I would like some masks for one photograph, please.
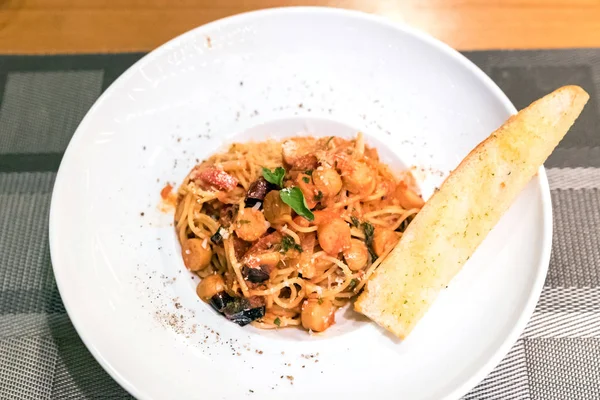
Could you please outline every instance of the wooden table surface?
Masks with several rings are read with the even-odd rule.
[[[600,47],[600,0],[314,0],[310,1],[288,0],[27,0],[0,0],[0,53],[68,53],[146,51],[154,48],[171,38],[192,28],[223,17],[256,9],[292,5],[321,5],[360,10],[384,16],[394,21],[401,21],[425,31],[460,50],[485,49],[512,49],[586,47]]]

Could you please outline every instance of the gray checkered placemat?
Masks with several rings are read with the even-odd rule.
[[[51,191],[61,157],[76,126],[101,92],[142,54],[120,54],[116,55],[49,56],[0,56],[0,399],[84,399],[131,398],[91,356],[74,330],[61,301],[52,272],[49,253],[47,224]],[[600,115],[597,95],[600,91],[600,49],[579,50],[470,52],[465,54],[495,80],[519,109],[564,83],[579,84],[590,93],[591,99],[580,119],[546,164],[552,191],[555,236],[549,272],[541,299],[524,333],[504,360],[490,375],[467,395],[464,399],[600,399],[600,135],[598,130]]]

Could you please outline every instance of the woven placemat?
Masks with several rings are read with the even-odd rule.
[[[142,54],[49,56],[0,56],[0,399],[131,398],[94,360],[74,330],[61,301],[52,272],[48,244],[48,217],[51,192],[61,157],[77,125],[101,92],[129,66]],[[470,52],[465,54],[496,81],[519,109],[564,83],[581,84],[591,95],[590,102],[571,132],[546,163],[552,192],[555,233],[550,268],[543,293],[531,321],[509,354],[491,374],[464,398],[473,399],[600,399],[600,135],[598,129],[600,118],[597,96],[600,90],[600,49],[579,50]]]

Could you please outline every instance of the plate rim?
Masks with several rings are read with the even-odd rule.
[[[65,175],[77,143],[83,136],[89,118],[130,76],[140,66],[174,46],[186,41],[187,38],[217,27],[225,27],[232,23],[240,23],[247,19],[271,15],[313,13],[327,14],[355,18],[385,26],[413,37],[444,53],[468,69],[503,104],[507,111],[513,114],[517,112],[513,104],[492,79],[470,60],[447,44],[425,32],[401,22],[394,21],[382,16],[354,10],[330,7],[303,6],[276,7],[245,12],[225,17],[191,29],[169,40],[147,53],[124,71],[95,101],[79,124],[68,144],[57,172],[51,198],[49,217],[49,244],[52,267],[57,287],[69,318],[81,340],[94,358],[111,377],[130,394],[138,399],[151,399],[152,395],[144,392],[129,382],[94,345],[90,340],[81,320],[74,316],[67,297],[62,296],[67,293],[67,278],[59,272],[57,229],[55,228],[59,223],[57,193],[62,190]],[[541,294],[549,266],[553,232],[551,194],[545,169],[542,165],[538,171],[538,187],[540,191],[543,222],[541,251],[536,271],[536,275],[524,307],[509,333],[486,361],[468,378],[443,397],[447,399],[456,399],[467,393],[483,380],[502,360],[516,342],[532,315]]]

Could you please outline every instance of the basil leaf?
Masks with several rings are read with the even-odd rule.
[[[310,221],[314,221],[314,215],[308,207],[302,192],[298,187],[294,187],[290,188],[285,188],[280,191],[280,197],[282,201],[288,205],[299,215],[305,218]]]
[[[277,167],[274,171],[269,170],[268,168],[262,167],[262,174],[265,179],[266,180],[270,183],[278,186],[281,187],[283,186],[283,181],[285,174],[285,169],[281,167]]]

